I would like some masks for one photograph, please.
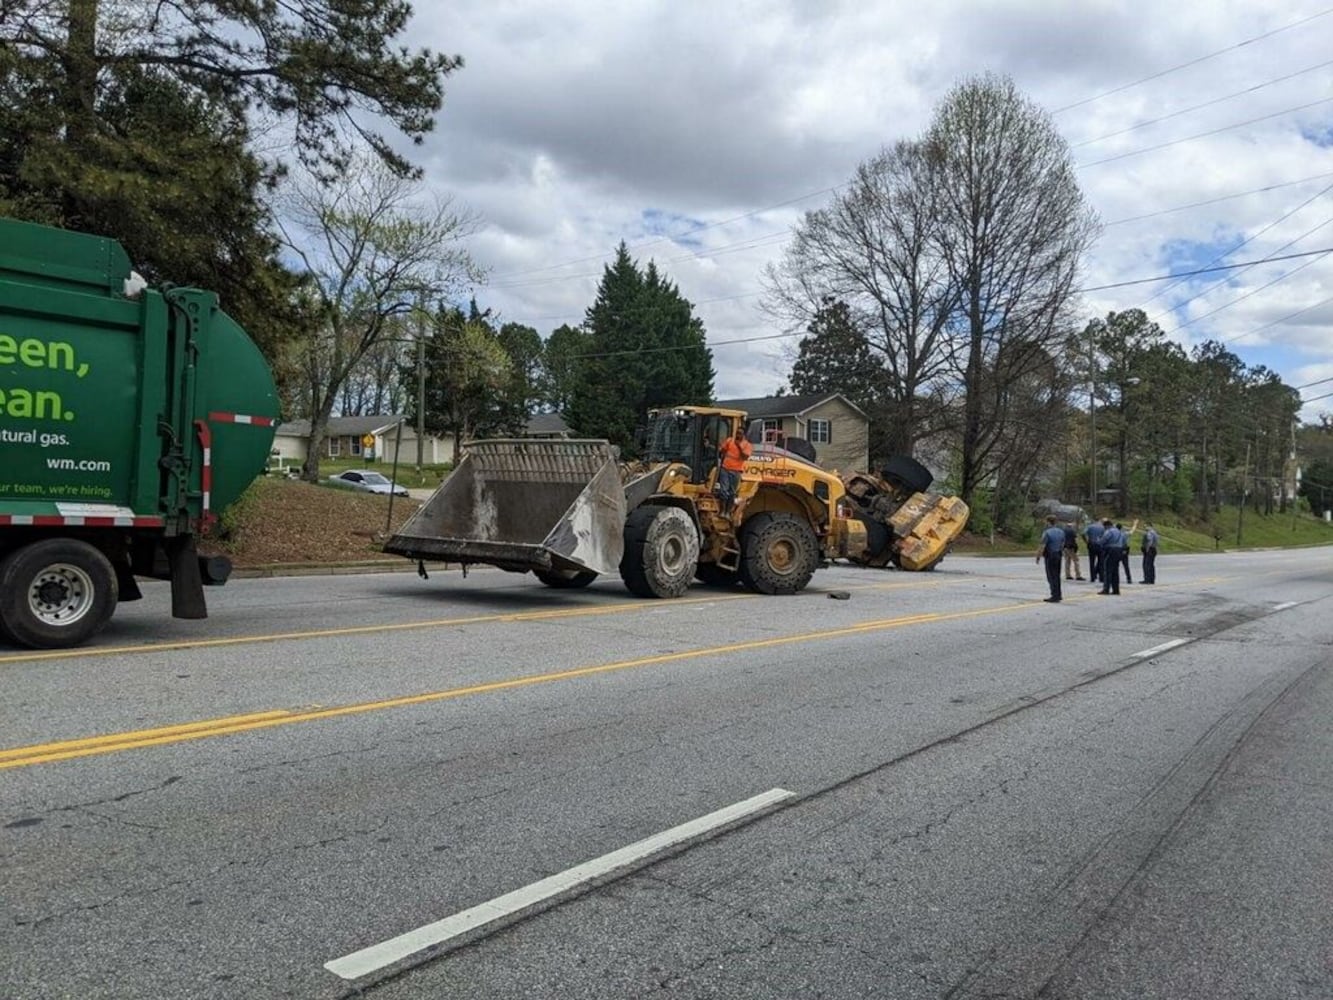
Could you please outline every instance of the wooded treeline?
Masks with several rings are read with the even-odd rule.
[[[804,334],[795,350],[789,386],[796,393],[842,392],[870,416],[872,460],[908,452],[949,473],[947,486],[973,505],[973,528],[1028,523],[1033,499],[1050,496],[1120,514],[1168,509],[1204,516],[1244,496],[1262,509],[1285,508],[1294,481],[1299,393],[1264,367],[1248,367],[1222,343],[1207,341],[1187,353],[1137,308],[1089,321],[1081,315],[1075,276],[1098,227],[1077,188],[1067,147],[1045,113],[1024,99],[1007,79],[987,76],[962,84],[948,96],[921,137],[895,144],[864,163],[827,207],[805,214],[782,261],[768,270],[769,311]]]
[[[295,0],[285,3],[0,0],[0,213],[116,237],[148,280],[210,288],[262,347],[277,373],[286,416],[311,418],[307,477],[316,478],[326,422],[332,414],[406,413],[413,421],[422,384],[428,429],[461,437],[518,431],[535,410],[561,412],[577,434],[605,437],[632,451],[635,426],[652,406],[711,400],[715,376],[702,322],[666,274],[620,245],[580,323],[543,333],[467,303],[484,276],[466,249],[479,220],[425,189],[394,138],[420,143],[435,125],[447,80],[463,59],[401,44],[413,8],[403,0]],[[1048,116],[1002,77],[982,76],[953,88],[919,137],[898,142],[862,164],[828,206],[804,216],[782,261],[767,272],[768,309],[803,334],[789,380],[793,391],[841,391],[870,414],[873,457],[912,452],[950,470],[951,486],[979,510],[1002,519],[1038,494],[1109,500],[1117,509],[1212,508],[1247,489],[1266,504],[1288,469],[1298,397],[1270,371],[1248,368],[1222,344],[1206,343],[1187,355],[1135,309],[1087,323],[1075,294],[1079,265],[1098,228],[1074,178],[1069,150]]]

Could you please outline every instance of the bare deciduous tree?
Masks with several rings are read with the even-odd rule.
[[[792,244],[780,264],[767,269],[768,310],[797,328],[810,327],[830,300],[846,302],[853,323],[888,375],[880,381],[888,392],[882,410],[893,428],[887,436],[896,451],[911,454],[914,443],[930,428],[923,418],[923,397],[939,393],[949,370],[947,328],[958,294],[934,240],[936,187],[929,180],[930,163],[919,143],[901,142],[859,166],[853,180],[828,208],[810,212],[796,228]]]
[[[448,200],[423,201],[418,183],[397,175],[387,165],[367,158],[357,163],[347,175],[329,186],[312,182],[295,185],[280,217],[285,242],[303,262],[322,322],[302,347],[303,366],[308,388],[311,429],[302,477],[316,481],[328,421],[345,381],[364,356],[391,333],[393,318],[406,314],[423,302],[434,302],[480,279],[482,275],[461,241],[475,229],[475,218],[454,208]]]
[[[933,237],[960,295],[960,340],[957,353],[961,381],[960,494],[965,501],[998,468],[1012,413],[1010,388],[1043,369],[1070,329],[1074,282],[1080,260],[1097,232],[1097,221],[1079,191],[1067,145],[1045,112],[1020,95],[1009,79],[987,75],[961,84],[945,99],[926,134],[925,149],[935,195]]]

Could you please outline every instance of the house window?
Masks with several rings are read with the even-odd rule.
[[[813,444],[831,444],[831,421],[824,419],[812,419],[808,420],[808,439]]]
[[[332,436],[327,439],[328,453],[328,457],[339,457],[341,454],[341,439],[335,436]]]
[[[773,442],[781,437],[781,420],[773,418],[765,418],[763,421],[763,440],[766,442]]]
[[[351,456],[359,457],[362,453],[362,445],[359,437],[353,436],[350,440]]]

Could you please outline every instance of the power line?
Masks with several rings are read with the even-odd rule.
[[[1325,172],[1297,180],[1279,183],[1205,200],[1103,223],[1104,228],[1155,218],[1163,215],[1214,204],[1254,194],[1267,192],[1327,178],[1333,176],[1333,172]]]
[[[1201,320],[1213,315],[1242,301],[1294,275],[1305,268],[1318,262],[1319,257],[1311,260],[1228,302],[1180,324],[1167,333],[1175,333]],[[1321,256],[1333,252],[1332,248],[1312,253]],[[1277,260],[1290,258],[1273,258]]]
[[[714,257],[764,247],[790,238],[790,230],[780,230],[728,244],[724,244],[708,250],[695,251],[678,256],[664,259],[662,264],[677,263],[694,259],[709,259]],[[600,272],[586,272],[581,274],[565,275],[555,275],[543,278],[535,278],[529,281],[488,284],[487,288],[510,289],[521,289],[568,281],[601,277]]]
[[[1333,377],[1327,377],[1303,384],[1299,386],[1293,387],[1298,390],[1333,381]]]
[[[806,335],[804,330],[721,341],[699,345],[677,345],[649,348],[624,349],[611,351],[580,354],[579,358],[599,358],[696,349],[700,347],[729,346],[791,338]],[[1187,274],[1200,274],[1253,266],[1257,264],[1333,253],[1333,247],[1324,249],[1198,270]],[[1181,276],[1177,273],[1097,286],[1090,286],[1072,290],[1073,293],[1089,292],[1165,280]],[[701,301],[695,305],[763,294],[763,290],[754,292]]]
[[[1333,390],[1327,393],[1307,399],[1301,400],[1302,407],[1303,406],[1313,402],[1321,400],[1326,398],[1333,397]]]
[[[1262,332],[1270,328],[1284,323],[1296,317],[1332,302],[1333,296],[1325,299],[1310,306],[1305,307],[1246,333],[1238,335],[1222,342],[1224,344],[1233,343]]]
[[[1233,247],[1209,261],[1210,265],[1218,262],[1252,242],[1328,192],[1333,189],[1332,183],[1305,201]],[[1175,282],[1161,289],[1143,303],[1143,306],[1171,290],[1182,282]],[[1320,227],[1310,230],[1279,248],[1276,252],[1286,249],[1327,223],[1323,223]],[[1178,308],[1205,294],[1206,289],[1172,307]]]
[[[1250,267],[1260,264],[1269,263],[1333,253],[1333,247],[1279,256],[1274,256],[1233,264],[1206,267],[1194,270],[1147,278],[1136,279],[1095,286],[1087,286],[1071,290],[1075,293],[1092,292],[1155,282]]]
[[[1139,85],[1179,71],[1269,37],[1295,28],[1333,12],[1333,8],[1329,8],[1292,23],[1246,39],[1227,47],[1176,65],[1131,82],[1062,107],[1055,110],[1053,114],[1059,114],[1126,90]]]
[[[630,250],[637,250],[663,243],[675,243],[678,239],[743,220],[780,208],[838,191],[847,185],[834,185],[834,186],[811,192],[774,204],[762,207],[721,221],[696,226],[674,236],[666,236],[627,247]],[[605,260],[611,254],[601,253],[536,268],[513,272],[499,276],[502,280],[551,270],[576,264]]]
[[[1176,111],[1154,119],[1147,120],[1105,135],[1072,144],[1069,149],[1076,149],[1158,124],[1191,112],[1203,109],[1265,88],[1326,67],[1333,64],[1333,59],[1283,76],[1265,81],[1242,90]]]
[[[1333,101],[1331,97],[1288,108],[1276,112],[1178,139],[1076,165],[1080,169],[1109,163],[1213,135],[1311,108]]]

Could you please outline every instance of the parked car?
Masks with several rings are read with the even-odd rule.
[[[386,495],[392,493],[399,496],[409,496],[408,489],[400,484],[394,484],[388,478],[377,472],[366,470],[347,470],[337,475],[328,477],[328,481],[334,485],[372,493]]]

